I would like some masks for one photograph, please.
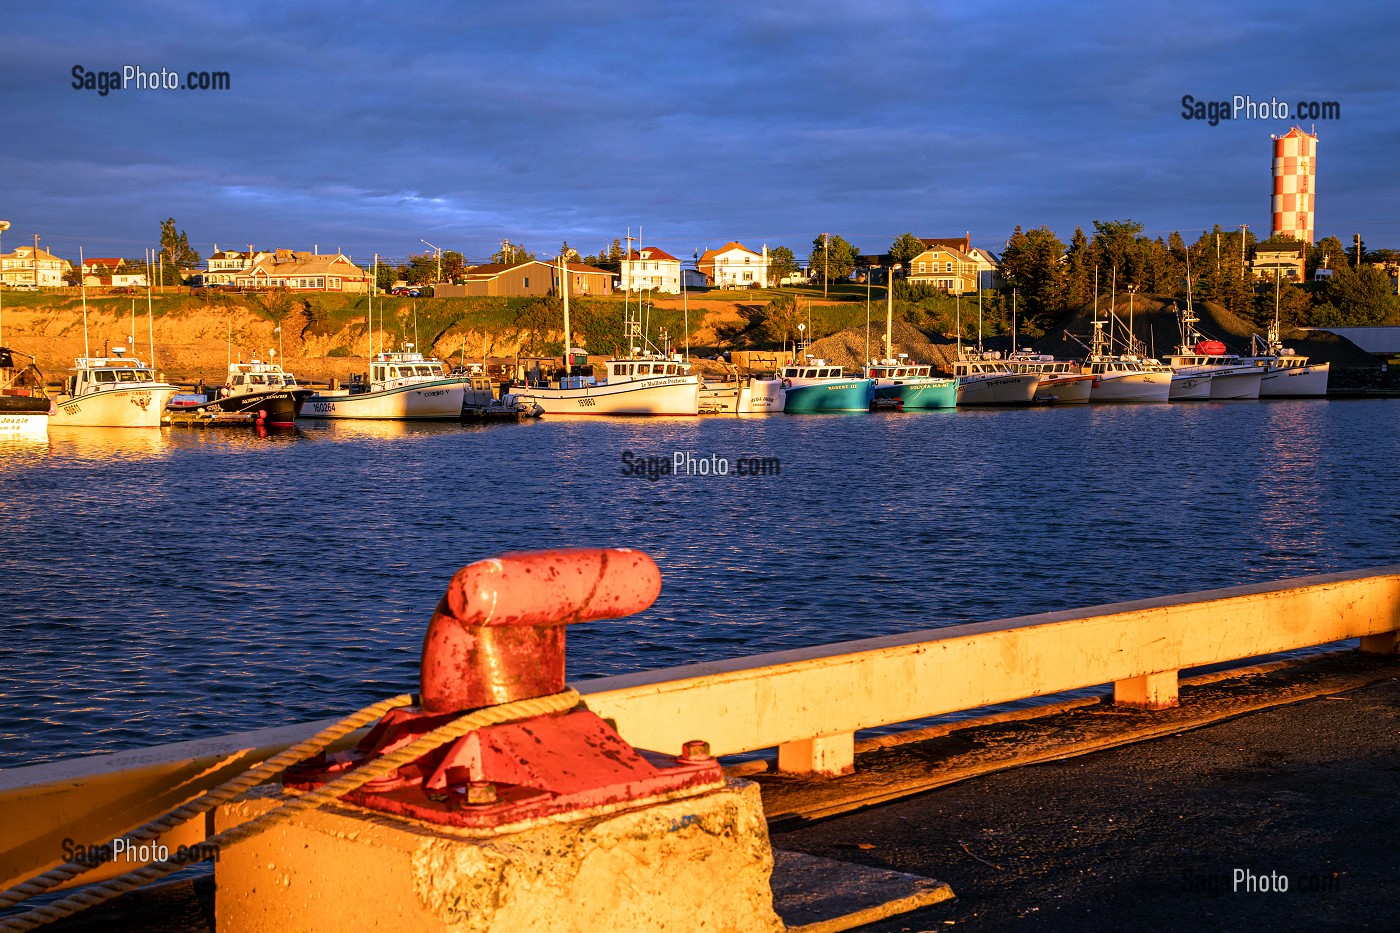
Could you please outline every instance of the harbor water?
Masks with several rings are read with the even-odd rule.
[[[422,631],[451,574],[465,563],[511,550],[624,545],[650,552],[662,569],[665,589],[654,607],[638,617],[571,627],[567,655],[571,680],[1024,614],[1400,562],[1400,504],[1394,494],[1400,444],[1400,404],[1311,400],[747,418],[543,420],[520,425],[307,424],[291,434],[260,436],[252,431],[53,429],[46,443],[0,442],[0,768],[335,716],[386,695],[415,691]],[[675,454],[693,458],[674,473]]]

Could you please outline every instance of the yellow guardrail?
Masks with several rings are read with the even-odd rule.
[[[1178,670],[1358,638],[1364,651],[1395,652],[1400,628],[1400,565],[935,629],[593,680],[575,684],[592,710],[613,721],[624,739],[638,747],[678,752],[684,740],[705,738],[717,755],[777,747],[780,770],[834,774],[851,770],[855,731],[1001,703],[1112,683],[1116,701],[1150,708],[1174,705]],[[0,876],[5,886],[68,859],[71,845],[97,845],[176,806],[321,729],[326,723],[311,723],[0,771]],[[180,827],[163,841],[172,850],[208,835],[201,825]],[[134,867],[120,863],[110,874]]]

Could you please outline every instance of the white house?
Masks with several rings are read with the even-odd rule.
[[[9,253],[0,255],[0,282],[9,287],[40,288],[60,287],[65,284],[64,273],[73,269],[70,263],[41,248],[37,250],[32,246],[22,246]]]
[[[681,260],[656,247],[644,247],[629,253],[622,259],[620,269],[621,291],[639,291],[646,290],[665,293],[678,294],[681,289]]]
[[[202,284],[207,287],[214,286],[235,286],[238,275],[251,269],[253,264],[271,257],[270,253],[263,251],[242,252],[234,250],[220,250],[215,243],[215,249],[208,260],[208,266],[201,276]]]
[[[736,241],[731,241],[719,250],[705,250],[696,265],[711,287],[728,288],[764,287],[769,284],[769,256],[766,244],[758,254]]]

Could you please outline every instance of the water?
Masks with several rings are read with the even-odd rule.
[[[0,768],[333,716],[384,696],[415,690],[423,628],[450,575],[462,564],[504,551],[563,546],[633,546],[656,557],[666,582],[656,606],[636,618],[575,626],[569,633],[569,676],[573,680],[952,624],[1400,562],[1400,506],[1393,495],[1400,406],[1386,401],[1284,401],[792,417],[569,421],[550,419],[520,426],[306,425],[294,436],[259,437],[246,431],[54,429],[47,444],[0,447]],[[640,456],[780,457],[781,476],[644,478],[621,475],[624,451]]]

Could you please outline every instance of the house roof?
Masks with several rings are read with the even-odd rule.
[[[721,248],[714,250],[706,250],[700,258],[700,262],[713,262],[714,258],[722,254],[736,250],[743,251],[755,256],[762,255],[746,247],[737,241],[731,241]]]
[[[949,254],[955,260],[961,263],[976,264],[976,258],[958,248],[941,244],[929,247],[921,256],[931,252],[941,252]]]
[[[333,255],[304,253],[292,251],[279,251],[276,255],[264,258],[255,263],[249,273],[254,274],[260,272],[265,275],[276,276],[297,276],[333,274],[348,278],[367,277],[367,273],[342,254]]]
[[[630,261],[644,260],[651,261],[679,261],[676,257],[657,247],[644,247],[639,250],[635,250],[625,254],[624,259]]]
[[[123,260],[120,258],[109,258],[89,257],[83,261],[83,264],[89,266],[101,266],[115,268],[121,264]]]
[[[544,267],[551,270],[555,269],[555,264],[538,260],[531,260],[524,263],[512,264],[492,263],[474,266],[468,269],[463,275],[470,278],[483,279],[495,278],[508,271],[522,266],[535,265]],[[594,274],[612,276],[612,272],[579,262],[568,262],[567,267],[570,272],[582,274]]]
[[[966,255],[971,249],[970,234],[963,237],[945,238],[918,238],[926,248],[945,247],[957,250]]]

